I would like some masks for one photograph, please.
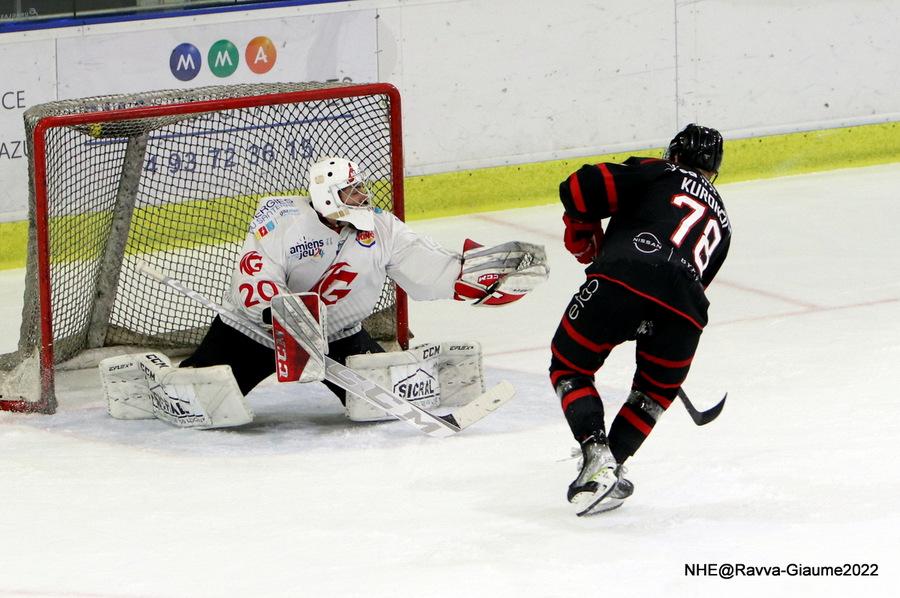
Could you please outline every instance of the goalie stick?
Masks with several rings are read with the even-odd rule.
[[[727,396],[727,392],[723,397],[715,406],[705,411],[699,411],[692,403],[684,391],[679,388],[678,395],[694,423],[699,426],[704,425],[716,419],[723,409]]]
[[[451,436],[470,426],[498,408],[513,397],[514,389],[509,382],[504,381],[447,415],[436,415],[422,409],[351,369],[325,355],[325,376],[327,380],[369,402],[428,435],[438,437]],[[147,276],[216,312],[225,323],[263,345],[274,349],[274,340],[265,330],[249,319],[216,303],[177,280],[155,269],[142,261],[138,261],[138,271]]]

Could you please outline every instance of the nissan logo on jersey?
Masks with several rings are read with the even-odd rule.
[[[641,232],[633,238],[633,244],[637,250],[643,253],[654,253],[662,249],[662,244],[656,236],[649,232]]]
[[[350,285],[358,274],[346,269],[350,265],[346,262],[338,262],[330,267],[318,282],[311,290],[319,295],[325,305],[332,305],[350,293],[351,290]]]

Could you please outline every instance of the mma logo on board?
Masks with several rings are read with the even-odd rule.
[[[189,42],[183,42],[174,48],[169,57],[169,68],[173,76],[181,81],[190,81],[200,73],[203,63],[203,55],[197,46]],[[206,57],[209,70],[215,77],[224,78],[231,76],[239,68],[241,51],[236,44],[226,39],[219,39],[210,47]],[[258,75],[266,74],[274,67],[277,60],[277,51],[275,43],[267,36],[256,36],[247,43],[243,51],[246,64],[250,71]]]

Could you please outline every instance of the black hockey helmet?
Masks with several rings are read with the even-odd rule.
[[[690,123],[670,141],[666,154],[666,158],[673,158],[677,155],[679,163],[698,168],[713,173],[718,173],[723,157],[723,139],[720,133],[715,129],[701,126]]]

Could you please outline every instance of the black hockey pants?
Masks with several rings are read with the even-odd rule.
[[[181,367],[206,367],[216,365],[230,365],[241,392],[245,395],[264,379],[275,372],[275,361],[274,350],[260,344],[226,324],[217,315],[197,350],[180,364]],[[329,357],[344,365],[348,356],[365,353],[379,353],[385,350],[363,330],[340,340],[329,342]],[[329,382],[324,382],[344,404],[346,392]]]
[[[614,347],[626,341],[636,340],[636,369],[632,382],[632,390],[639,391],[651,400],[638,399],[626,401],[614,419],[608,434],[611,450],[619,463],[634,454],[649,434],[662,412],[669,407],[687,376],[702,331],[687,319],[666,308],[649,296],[640,294],[600,275],[590,275],[569,304],[553,339],[550,377],[573,435],[579,442],[599,431],[605,431],[603,404],[594,383],[594,377]]]

